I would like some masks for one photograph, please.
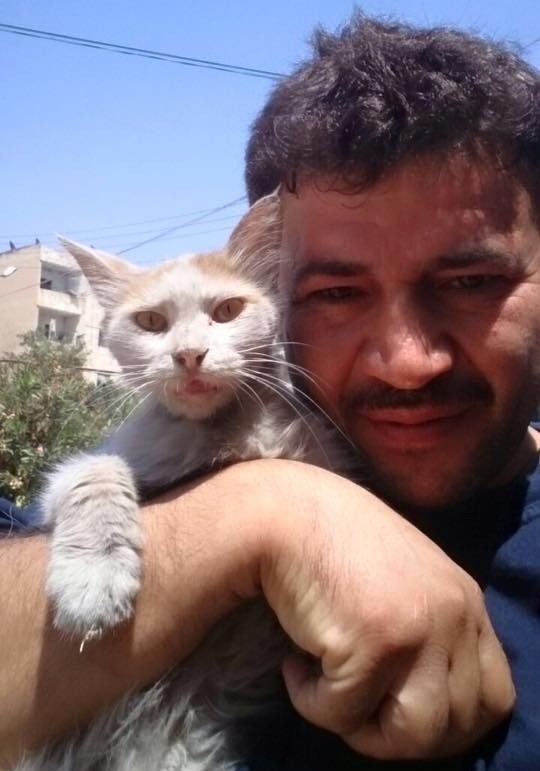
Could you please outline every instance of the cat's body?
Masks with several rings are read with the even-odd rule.
[[[95,720],[90,727],[29,757],[17,766],[17,771],[229,771],[239,762],[246,747],[242,719],[278,707],[281,696],[279,668],[288,644],[264,603],[252,603],[220,622],[200,648],[169,675],[150,688],[126,697]]]
[[[123,366],[127,380],[144,397],[135,414],[94,453],[71,458],[51,475],[42,497],[43,524],[51,530],[51,549],[47,589],[54,606],[56,627],[87,644],[130,617],[140,582],[140,554],[139,501],[197,474],[234,462],[261,457],[286,457],[338,468],[343,466],[344,453],[326,423],[301,405],[293,406],[294,396],[278,346],[279,310],[276,287],[278,229],[277,202],[274,198],[256,206],[237,227],[226,252],[200,256],[144,272],[77,245],[67,243],[106,309],[109,345]],[[237,719],[272,706],[280,692],[279,666],[288,644],[267,607],[256,601],[218,624],[208,639],[188,660],[151,689],[126,697],[84,731],[23,760],[16,771],[223,771],[239,760]]]

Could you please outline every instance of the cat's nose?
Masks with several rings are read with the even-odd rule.
[[[200,367],[209,349],[203,351],[190,349],[180,349],[173,356],[174,359],[188,370],[195,370]]]

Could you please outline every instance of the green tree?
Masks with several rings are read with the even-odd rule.
[[[118,390],[113,386],[96,386],[85,380],[82,371],[86,357],[84,346],[66,344],[45,338],[36,332],[23,335],[23,348],[19,354],[5,354],[0,364],[0,495],[12,499],[19,505],[27,503],[39,488],[43,472],[59,460],[77,451],[95,445],[122,415],[115,414],[114,403],[118,401]],[[128,405],[120,401],[124,415]]]

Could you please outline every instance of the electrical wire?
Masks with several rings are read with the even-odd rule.
[[[540,37],[537,37],[529,42],[522,46],[522,50],[526,50],[531,47],[540,43]]]
[[[125,244],[129,238],[146,236],[147,235],[162,233],[162,228],[151,228],[153,229],[138,230],[134,231],[111,233],[96,235],[89,234],[89,238],[94,242],[103,241],[109,243],[121,240]],[[228,214],[228,215],[204,220],[205,224],[212,224],[234,220],[239,218],[238,214]],[[182,223],[182,227],[188,227],[187,223]],[[65,231],[71,233],[73,231]]]
[[[235,205],[245,200],[246,196],[242,196],[211,210],[207,214],[196,217],[186,223],[168,228],[149,238],[136,243],[116,253],[123,254],[136,249],[165,237],[181,229],[186,228],[192,225],[205,220],[208,217]]]
[[[235,65],[204,59],[189,57],[152,50],[101,41],[8,24],[0,23],[0,31],[20,36],[34,38],[117,53],[163,61],[194,67],[214,70],[270,80],[277,80],[285,76],[281,73],[239,65]]]
[[[171,221],[204,214],[209,214],[213,208],[206,208],[173,215],[121,224],[94,227],[90,227],[79,229],[65,228],[66,232],[76,235],[87,233],[91,236],[95,233],[112,230],[119,230],[125,228],[161,222]],[[43,240],[49,237],[56,237],[57,231],[45,231],[29,233],[0,234],[0,239],[21,239],[38,237]]]
[[[160,239],[160,243],[165,242],[174,242],[180,240],[184,240],[193,237],[207,235],[220,232],[231,232],[232,228],[231,226],[223,226],[215,228],[202,230],[190,233],[174,235]],[[132,263],[139,266],[150,265],[155,265],[158,260],[142,260],[134,259]],[[109,251],[113,254],[119,255],[122,254],[122,245],[103,248],[104,251]],[[189,243],[187,248],[189,249]]]
[[[207,235],[219,232],[231,231],[231,226],[222,226],[215,228],[207,229],[190,233],[175,235],[161,239],[163,241],[176,241],[183,239],[199,236]],[[108,242],[95,248],[101,251],[109,252],[112,254],[121,254],[117,250],[123,247],[123,243],[115,247],[114,245],[109,246]],[[148,266],[152,266],[156,264],[156,260],[144,259],[133,261],[133,264],[141,267]],[[59,251],[58,243],[52,241],[48,242],[44,241],[38,245],[44,246],[54,251]],[[35,270],[34,266],[17,266],[17,271],[31,270]],[[8,251],[0,252],[0,257],[6,257],[12,252]],[[23,247],[17,248],[14,252],[15,255],[20,249],[28,248],[36,245],[31,243],[28,247]],[[68,270],[59,275],[70,275],[72,271]]]

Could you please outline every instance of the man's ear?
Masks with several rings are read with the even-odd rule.
[[[101,305],[106,309],[113,307],[117,305],[124,290],[132,277],[139,273],[139,269],[124,261],[114,256],[59,236],[59,242],[76,260]]]
[[[257,200],[243,217],[233,231],[228,241],[227,248],[228,253],[241,270],[246,272],[252,279],[266,287],[276,288],[279,269],[282,227],[281,202],[278,188],[274,193]]]

